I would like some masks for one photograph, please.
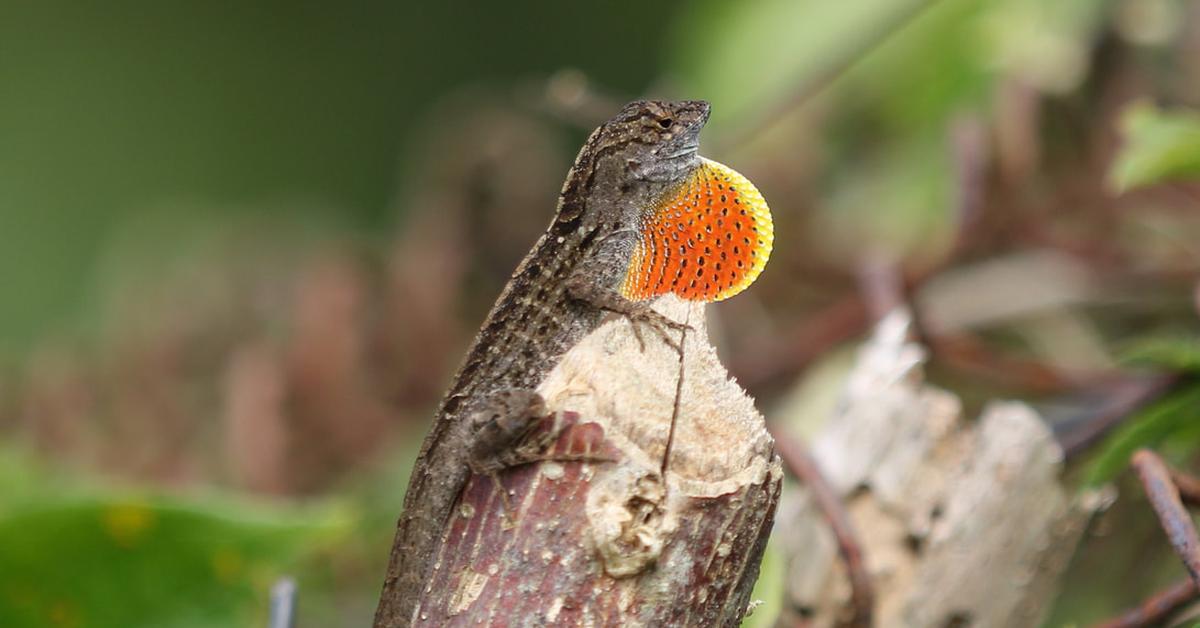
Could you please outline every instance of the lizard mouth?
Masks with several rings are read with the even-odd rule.
[[[689,157],[696,154],[698,151],[699,145],[698,141],[694,141],[688,143],[669,153],[663,156],[664,159],[672,160]]]

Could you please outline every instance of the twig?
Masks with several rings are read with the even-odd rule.
[[[859,267],[859,285],[863,300],[873,323],[881,320],[889,313],[906,302],[906,287],[902,269],[895,258],[877,254],[868,257]]]
[[[833,532],[840,555],[845,565],[851,587],[851,602],[853,609],[853,616],[846,625],[858,628],[865,628],[873,625],[874,607],[874,592],[870,577],[866,569],[862,551],[855,529],[840,499],[824,477],[805,445],[779,428],[769,428],[776,441],[777,449],[785,465],[809,490],[815,503]]]
[[[986,131],[976,117],[964,117],[952,129],[950,147],[953,163],[958,164],[956,205],[957,227],[954,245],[946,256],[927,267],[908,274],[898,260],[883,258],[869,258],[858,270],[858,291],[845,295],[806,319],[781,342],[775,342],[764,350],[751,352],[751,357],[736,359],[730,370],[751,389],[765,386],[803,370],[815,359],[838,344],[864,333],[872,322],[879,319],[903,301],[922,283],[974,249],[981,233],[984,188],[986,184],[988,144]]]
[[[284,577],[277,581],[273,586],[270,593],[270,604],[268,624],[269,628],[291,628],[294,624],[297,587],[295,582],[292,578]]]
[[[1179,491],[1181,500],[1185,504],[1195,507],[1200,507],[1200,478],[1185,473],[1176,469],[1170,469],[1170,475],[1171,479]]]
[[[666,486],[666,474],[668,467],[672,448],[675,438],[676,429],[681,407],[681,399],[683,391],[685,356],[684,352],[687,334],[687,325],[690,321],[690,309],[685,319],[685,327],[680,331],[679,348],[679,367],[669,429],[660,470],[661,475]]]
[[[797,326],[782,339],[777,339],[761,351],[751,352],[733,360],[730,371],[751,390],[782,381],[790,381],[789,377],[803,370],[817,358],[836,346],[860,334],[867,328],[869,315],[860,293],[850,293],[829,305]]]
[[[1040,361],[997,353],[975,336],[966,333],[941,335],[924,330],[923,339],[937,360],[957,370],[984,378],[996,384],[1021,388],[1031,392],[1044,393],[1058,392],[1075,387],[1075,382],[1056,369]]]
[[[1200,597],[1200,586],[1190,579],[1185,579],[1155,594],[1146,600],[1139,606],[1129,610],[1116,617],[1109,619],[1097,624],[1092,628],[1141,628],[1155,625],[1164,620],[1184,605]]]
[[[1200,586],[1200,537],[1190,515],[1182,504],[1179,492],[1172,480],[1170,471],[1160,457],[1150,450],[1142,449],[1133,454],[1132,463],[1166,534],[1171,545],[1181,559],[1195,584]]]
[[[954,122],[950,134],[951,154],[955,166],[956,196],[954,204],[956,227],[954,245],[943,263],[948,263],[973,249],[979,234],[983,218],[990,146],[987,128],[977,115],[965,115]]]

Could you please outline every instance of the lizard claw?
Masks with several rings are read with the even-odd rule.
[[[685,331],[693,328],[689,325],[675,321],[641,303],[631,304],[628,311],[620,312],[630,323],[633,333],[638,341],[640,350],[645,352],[645,343],[641,331],[643,325],[648,326],[669,346],[681,355],[683,350],[680,340],[674,339],[667,330]]]
[[[646,346],[639,326],[648,324],[662,339],[666,344],[682,355],[682,345],[668,334],[668,330],[685,331],[693,328],[689,325],[675,321],[652,309],[646,302],[629,300],[612,291],[600,289],[587,276],[579,275],[567,281],[567,292],[574,298],[601,309],[621,315],[629,321],[640,348],[643,352]]]

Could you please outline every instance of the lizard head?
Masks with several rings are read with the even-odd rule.
[[[626,106],[608,125],[614,133],[634,138],[622,155],[630,176],[647,194],[639,204],[636,219],[638,233],[620,289],[624,297],[638,301],[671,292],[687,300],[718,301],[731,297],[748,287],[762,271],[773,246],[773,222],[768,208],[757,188],[734,169],[698,156],[699,134],[709,116],[709,104],[702,101],[659,102],[639,101]]]
[[[557,222],[569,226],[579,218],[586,224],[613,223],[628,225],[639,221],[644,212],[666,194],[675,189],[701,164],[698,154],[699,135],[709,116],[709,103],[702,101],[660,101],[639,100],[630,103],[593,132],[581,150],[563,188]]]
[[[563,229],[574,229],[578,220],[585,231],[605,223],[613,233],[632,234],[618,240],[626,245],[619,250],[624,259],[618,279],[620,293],[630,300],[644,300],[671,292],[687,300],[716,301],[731,297],[749,286],[761,272],[773,247],[773,226],[768,207],[755,186],[731,168],[698,156],[699,135],[708,119],[710,108],[705,101],[635,101],[625,106],[616,116],[599,127],[587,141],[565,186],[556,223]]]
[[[623,160],[631,179],[658,183],[679,181],[697,166],[698,159],[699,135],[709,117],[710,107],[706,101],[634,101],[625,106],[618,114],[599,129],[596,138],[600,144],[620,145]]]

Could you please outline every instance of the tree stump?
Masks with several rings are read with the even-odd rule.
[[[446,528],[414,616],[416,626],[665,626],[737,626],[746,610],[781,488],[782,470],[761,416],[745,393],[728,377],[706,337],[703,306],[667,296],[655,303],[656,310],[693,328],[685,332],[682,356],[645,325],[637,334],[626,319],[614,317],[569,352],[539,387],[554,415],[540,428],[558,434],[547,460],[506,470],[497,478],[472,476]]]

